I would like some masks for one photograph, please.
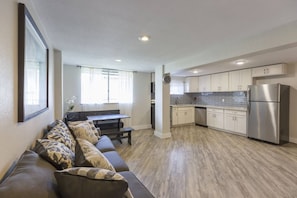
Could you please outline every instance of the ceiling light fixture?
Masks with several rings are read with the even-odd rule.
[[[248,61],[244,60],[239,60],[235,61],[235,64],[240,65],[242,65],[246,63]]]
[[[199,73],[199,71],[195,70],[192,72],[195,74]]]
[[[150,37],[145,35],[138,37],[139,40],[143,42],[146,42],[150,40]]]
[[[122,60],[121,59],[117,59],[114,61],[118,62],[122,62]]]

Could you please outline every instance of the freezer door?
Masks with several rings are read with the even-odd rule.
[[[247,131],[248,137],[262,140],[270,142],[277,144],[279,144],[279,103],[271,102],[250,102],[250,107],[248,111],[248,124]]]
[[[279,92],[280,88],[280,84],[264,84],[260,85],[250,85],[249,88],[249,101],[268,101],[279,102],[280,100]]]

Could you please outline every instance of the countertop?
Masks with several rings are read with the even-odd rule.
[[[209,105],[205,105],[189,104],[179,104],[175,105],[169,105],[172,107],[200,107],[213,108],[220,109],[233,110],[246,111],[247,109],[246,107],[242,107],[226,106],[221,106]]]

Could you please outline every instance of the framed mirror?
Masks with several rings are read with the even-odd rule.
[[[29,12],[24,4],[20,3],[18,5],[18,122],[23,122],[27,120],[40,114],[48,109],[48,60],[49,52],[48,47],[42,35]]]

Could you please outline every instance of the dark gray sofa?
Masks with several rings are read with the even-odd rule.
[[[54,176],[55,167],[43,159],[36,153],[30,150],[26,150],[20,158],[13,169],[0,184],[0,198],[13,198],[18,197],[27,198],[56,198],[61,197],[59,191],[59,187]],[[148,190],[130,170],[124,160],[120,157],[110,139],[106,136],[102,136],[95,146],[101,151],[114,167],[116,171],[120,174],[127,180],[129,188],[134,198],[150,198],[154,197]],[[97,197],[103,197],[106,186],[112,187],[112,182],[107,183],[103,181],[102,185],[98,184],[97,189],[103,193]]]

